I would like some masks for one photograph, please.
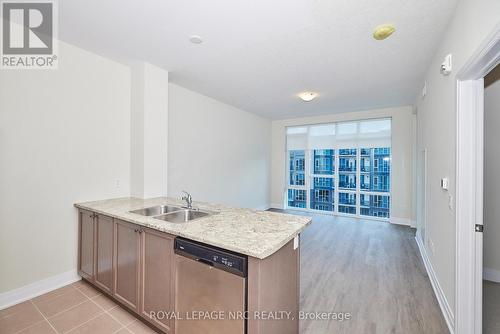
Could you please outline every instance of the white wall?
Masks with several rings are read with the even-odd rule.
[[[488,180],[484,184],[484,222],[486,234],[484,232],[484,266],[487,272],[492,272],[496,274],[498,280],[500,277],[500,207],[497,202],[500,198],[500,150],[498,144],[499,137],[498,132],[500,128],[500,65],[498,65],[494,71],[488,75],[491,79],[491,83],[487,86],[485,84],[484,101],[484,180]]]
[[[244,207],[259,208],[267,207],[269,202],[269,182],[271,123],[270,121],[173,84],[169,84],[168,187],[168,196],[179,197],[182,190],[189,191],[195,200],[207,201]]]
[[[367,119],[387,117],[392,117],[392,176],[391,180],[392,202],[391,213],[395,222],[411,224],[413,215],[413,201],[412,194],[413,184],[412,171],[413,167],[412,136],[412,123],[414,118],[410,106],[403,107],[371,110],[311,117],[272,121],[272,137],[271,202],[273,207],[282,207],[285,200],[286,179],[285,175],[286,143],[286,127],[288,126]]]
[[[425,245],[425,249],[451,310],[455,310],[455,207],[449,208],[448,203],[448,195],[452,195],[453,203],[455,198],[456,142],[456,74],[487,36],[499,22],[500,0],[461,0],[436,53],[425,76],[427,83],[427,97],[422,100],[420,91],[416,92],[416,98],[418,125],[418,150],[427,149],[427,225]],[[453,72],[447,76],[440,75],[440,65],[448,52],[453,55]],[[451,182],[450,190],[446,192],[440,189],[440,180],[444,177],[448,177]]]
[[[73,204],[80,201],[135,195],[146,197],[164,195],[169,181],[171,196],[178,197],[182,188],[191,191],[195,199],[246,207],[263,208],[268,206],[271,122],[267,120],[172,84],[168,85],[168,72],[145,63],[128,67],[59,41],[59,69],[50,71],[2,71],[0,78],[0,228],[0,266],[2,270],[0,281],[0,302],[10,302],[13,290],[33,283],[38,285],[23,290],[20,296],[48,287],[42,280],[47,279],[58,282],[72,276],[68,272],[76,272],[77,258],[77,216]],[[168,137],[170,142],[171,153],[166,150]],[[167,154],[172,162],[167,171]],[[173,113],[169,117],[168,106],[173,106]]]
[[[129,195],[130,157],[130,68],[59,41],[59,70],[2,70],[0,77],[0,293],[55,275],[76,269],[77,257],[77,215],[72,203],[80,201]]]
[[[168,126],[168,72],[148,63],[141,62],[132,64],[131,87],[131,190],[131,195],[135,197],[146,198],[166,196],[167,192],[167,156]]]

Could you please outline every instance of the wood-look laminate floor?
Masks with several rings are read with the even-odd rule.
[[[496,334],[500,333],[500,283],[497,283],[484,280],[483,283],[483,334]]]
[[[346,333],[353,334],[376,333],[432,334],[449,333],[432,288],[414,238],[415,230],[407,227],[394,225],[390,223],[317,214],[313,215],[313,222],[304,232],[301,237],[301,311],[310,312],[349,312],[353,317],[349,320],[300,320],[300,334]],[[289,213],[298,214],[295,210]]]

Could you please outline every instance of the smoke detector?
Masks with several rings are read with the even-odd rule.
[[[203,41],[202,37],[201,37],[198,35],[192,35],[189,37],[189,41],[194,44],[201,44]]]

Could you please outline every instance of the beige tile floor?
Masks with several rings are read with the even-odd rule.
[[[82,334],[86,333],[99,334],[110,334],[114,333],[121,334],[131,333],[135,334],[156,333],[113,301],[83,281],[72,284],[0,311],[0,334],[52,334],[61,333]]]

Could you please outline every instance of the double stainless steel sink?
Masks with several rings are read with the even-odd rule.
[[[129,212],[132,213],[137,214],[145,216],[153,216],[153,218],[173,223],[183,223],[208,216],[216,213],[217,212],[204,211],[197,209],[165,205],[159,205],[157,206],[149,207],[131,211]]]
[[[159,205],[157,206],[149,207],[131,211],[129,212],[145,216],[156,216],[163,215],[169,213],[178,211],[183,210],[183,208],[174,206],[164,205]]]

